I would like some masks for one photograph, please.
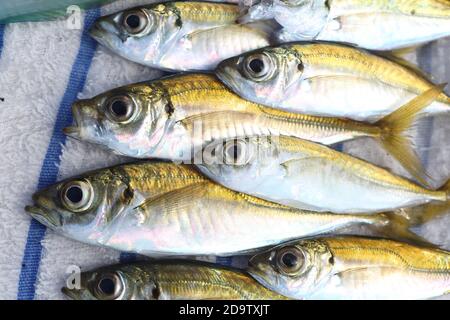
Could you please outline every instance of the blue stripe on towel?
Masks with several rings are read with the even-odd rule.
[[[4,35],[5,25],[1,24],[0,25],[0,57],[1,55],[4,43]]]
[[[41,170],[37,188],[42,189],[56,182],[59,169],[60,158],[63,145],[66,141],[66,137],[61,130],[72,123],[71,105],[84,87],[87,75],[92,62],[96,47],[96,43],[86,32],[100,15],[100,9],[88,11],[85,16],[84,27],[84,31],[81,37],[80,49],[77,56],[71,71],[69,82],[59,108],[50,141]],[[29,300],[34,299],[35,293],[35,287],[41,259],[42,247],[41,241],[43,240],[46,228],[35,220],[33,218],[29,228],[27,242],[25,247],[19,282],[18,294],[17,298],[20,300]]]

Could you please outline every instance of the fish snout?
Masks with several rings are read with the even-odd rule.
[[[87,139],[92,135],[91,130],[94,130],[99,127],[99,114],[95,107],[92,107],[88,101],[89,100],[81,100],[76,102],[72,105],[73,125],[63,129],[63,132],[67,135],[78,140]]]
[[[112,17],[103,17],[96,21],[89,31],[90,36],[98,42],[103,45],[111,49],[114,49],[120,41],[119,40],[123,41],[124,35],[120,28]]]
[[[225,85],[233,90],[233,88],[239,87],[237,80],[243,78],[239,71],[239,62],[237,62],[235,58],[231,58],[223,61],[217,66],[215,72],[217,76]]]
[[[42,224],[48,227],[53,228],[61,226],[61,221],[59,216],[55,210],[56,207],[52,199],[47,194],[45,190],[34,193],[33,197],[32,195],[33,205],[29,205],[25,207],[25,211],[29,213],[32,217]]]

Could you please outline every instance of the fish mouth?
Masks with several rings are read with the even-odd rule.
[[[102,45],[112,50],[118,45],[118,43],[122,42],[126,39],[120,33],[114,25],[114,24],[108,21],[97,21],[92,27],[89,31],[89,35],[95,40]]]
[[[232,59],[225,60],[220,63],[216,68],[215,73],[218,79],[222,81],[225,85],[227,87],[232,90],[235,88],[239,88],[238,84],[235,77],[232,75],[236,72],[233,67],[234,65],[238,65],[234,62],[234,58],[230,58]]]
[[[262,285],[268,288],[272,288],[273,290],[273,284],[270,280],[272,271],[264,266],[265,265],[257,262],[251,262],[251,258],[248,263],[249,265],[246,270],[250,276]]]
[[[33,219],[37,220],[40,223],[48,227],[52,228],[61,227],[61,222],[57,215],[53,214],[50,210],[46,209],[44,205],[40,204],[42,198],[36,195],[33,195],[33,199],[34,205],[27,205],[24,210],[29,213]]]
[[[75,139],[80,140],[81,140],[81,115],[79,110],[80,109],[76,107],[76,103],[72,106],[73,124],[74,125],[65,128],[63,129],[63,133],[68,136]]]
[[[101,26],[99,22],[96,22],[91,28],[88,32],[91,37],[98,41],[99,39],[103,38],[104,33],[105,31]]]
[[[107,47],[111,47],[106,39],[107,38],[106,35],[107,34],[105,29],[101,27],[100,22],[96,22],[93,26],[88,32],[91,37],[98,42],[103,45]]]
[[[263,286],[270,287],[270,283],[267,281],[266,276],[263,271],[261,271],[258,267],[254,266],[249,266],[246,271],[247,271],[250,276]]]
[[[63,133],[68,136],[79,140],[80,138],[80,128],[75,126],[71,126],[63,129]]]

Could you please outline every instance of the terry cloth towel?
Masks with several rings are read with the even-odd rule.
[[[0,27],[0,164],[0,271],[0,299],[63,299],[60,289],[64,284],[70,266],[80,266],[82,270],[135,258],[133,254],[122,254],[114,250],[90,246],[64,238],[45,228],[26,214],[23,208],[30,203],[31,195],[38,189],[49,185],[58,180],[90,170],[126,161],[95,146],[69,139],[62,134],[61,129],[72,122],[70,106],[78,98],[87,98],[121,85],[161,77],[162,72],[129,62],[100,47],[87,35],[86,31],[98,16],[150,1],[118,1],[110,5],[83,13],[82,29],[78,30],[68,29],[66,21],[15,24]],[[420,138],[421,157],[439,186],[450,173],[449,147],[445,144],[445,135],[449,135],[450,125],[448,119],[427,119],[416,133]],[[450,49],[450,40],[443,40],[422,48],[417,55],[417,60],[421,67],[434,75],[436,83],[450,82],[450,62],[446,58]],[[371,141],[355,141],[337,147],[387,167],[401,174],[406,174],[387,153]],[[450,249],[450,236],[448,232],[449,218],[445,217],[424,226],[420,231],[423,236]],[[239,264],[242,258],[208,258],[223,264]]]

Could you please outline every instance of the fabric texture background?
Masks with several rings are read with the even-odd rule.
[[[72,102],[78,98],[88,98],[115,87],[131,83],[161,77],[162,72],[129,62],[100,47],[85,32],[98,16],[150,1],[126,1],[122,0],[98,9],[90,10],[84,13],[81,31],[68,29],[66,21],[14,24],[0,27],[0,161],[0,267],[0,299],[63,299],[60,289],[66,280],[68,267],[75,265],[85,270],[98,266],[137,258],[131,254],[123,254],[111,249],[90,246],[61,237],[30,218],[23,209],[31,200],[31,195],[38,189],[60,180],[89,170],[127,161],[95,146],[68,139],[60,131],[72,121],[70,109]],[[450,174],[448,136],[450,132],[449,117],[421,120],[414,133],[422,159],[435,180],[435,186],[442,184]],[[447,57],[450,50],[450,40],[442,40],[422,48],[411,56],[425,71],[431,73],[437,83],[450,82],[450,62]],[[374,142],[369,140],[358,140],[336,147],[406,175],[394,160]],[[420,234],[450,250],[449,216],[429,223],[419,230]],[[218,258],[217,263],[228,264],[233,261],[229,258]],[[243,259],[233,259],[235,264]],[[213,257],[205,258],[214,261]]]

